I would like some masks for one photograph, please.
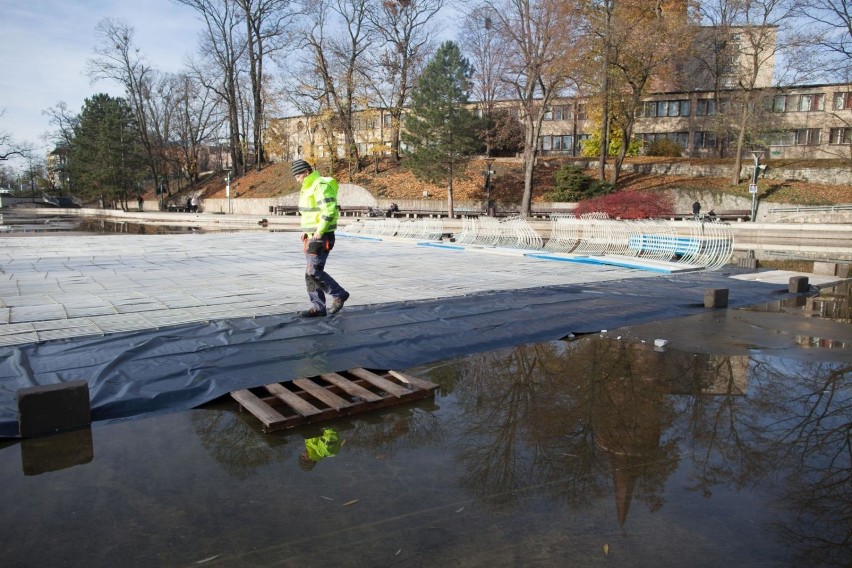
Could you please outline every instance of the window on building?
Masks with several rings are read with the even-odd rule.
[[[716,144],[716,136],[715,132],[707,131],[696,131],[694,134],[693,147],[697,149],[708,148],[715,148]]]
[[[835,93],[834,100],[834,110],[847,110],[852,109],[852,92],[839,92]]]
[[[587,120],[586,104],[578,104],[577,107],[577,120]]]
[[[690,112],[690,104],[689,100],[665,100],[661,101],[651,101],[644,104],[642,114],[646,117],[666,117],[689,116]]]
[[[542,151],[564,152],[572,152],[573,136],[569,135],[546,135],[540,137],[540,141],[539,146]]]
[[[383,115],[383,125],[388,128],[392,127],[393,116],[389,113],[387,113]]]
[[[829,142],[831,144],[840,144],[847,145],[852,144],[852,127],[839,127],[835,128],[831,128]]]
[[[795,130],[795,145],[818,145],[820,142],[820,129],[816,128],[811,129],[799,129]]]
[[[712,99],[698,99],[696,102],[696,116],[711,116],[715,115],[717,111],[716,104],[716,100]]]
[[[772,110],[775,112],[787,112],[787,99],[788,99],[787,95],[776,95],[774,98]]]
[[[824,110],[824,94],[801,94],[799,97],[798,111],[820,111]]]
[[[790,146],[795,144],[796,135],[796,131],[778,131],[770,133],[768,136],[770,146]]]

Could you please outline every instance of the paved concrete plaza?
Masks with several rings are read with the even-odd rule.
[[[308,307],[304,278],[304,258],[296,232],[256,232],[252,233],[194,233],[171,235],[52,236],[2,239],[0,257],[0,345],[13,345],[62,338],[102,335],[122,331],[157,329],[179,324],[231,318],[292,313]],[[353,294],[346,308],[410,300],[426,300],[498,291],[660,276],[656,273],[620,267],[559,262],[525,257],[520,251],[443,248],[419,245],[416,241],[374,240],[340,236],[326,270]]]

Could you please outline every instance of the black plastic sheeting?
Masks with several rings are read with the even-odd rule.
[[[0,437],[18,437],[17,389],[84,379],[89,383],[93,420],[113,420],[192,408],[236,390],[357,367],[400,370],[436,361],[509,346],[560,339],[568,335],[602,331],[704,312],[704,290],[711,288],[729,288],[729,307],[742,307],[770,301],[788,293],[776,285],[731,279],[718,272],[704,272],[613,282],[522,290],[443,299],[346,308],[337,315],[325,318],[302,318],[292,315],[226,320],[155,330],[0,348]]]

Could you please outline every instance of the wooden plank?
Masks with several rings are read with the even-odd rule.
[[[240,390],[231,392],[231,396],[244,408],[258,418],[267,428],[279,422],[286,420],[286,418],[254,394],[247,390]]]
[[[362,368],[356,368],[348,370],[348,372],[367,381],[377,387],[398,398],[402,397],[409,394],[409,390],[367,370]]]
[[[422,390],[429,390],[436,389],[438,385],[411,375],[393,370],[387,372],[401,381],[410,384],[415,387]]]
[[[310,416],[323,412],[309,403],[285,387],[279,384],[269,384],[264,386],[268,391],[287,404],[292,407],[294,411],[303,416]]]
[[[352,405],[352,403],[338,396],[327,389],[315,383],[309,379],[302,378],[293,380],[292,383],[298,386],[311,395],[337,411]]]
[[[326,373],[319,376],[324,380],[338,387],[349,394],[369,402],[374,402],[382,399],[382,397],[350,381],[344,377],[336,373]]]

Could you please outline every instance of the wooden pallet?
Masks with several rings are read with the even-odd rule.
[[[241,409],[250,412],[262,422],[264,431],[269,432],[327,420],[432,397],[438,385],[411,375],[392,370],[380,371],[355,368],[339,373],[328,373],[313,377],[300,378],[285,382],[269,384],[255,389],[246,389],[230,392],[231,396],[239,403]]]

